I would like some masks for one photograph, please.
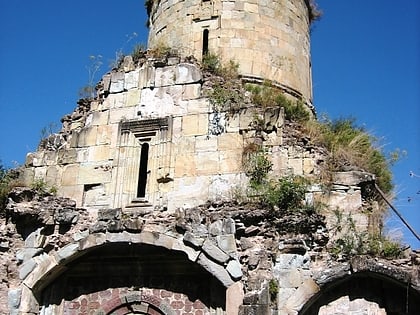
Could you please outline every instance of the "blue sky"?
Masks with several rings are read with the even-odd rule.
[[[395,204],[414,228],[420,232],[420,177],[410,177],[410,171],[420,176],[420,0],[354,0],[350,1],[318,0],[319,7],[325,12],[322,19],[314,25],[312,36],[312,54],[314,101],[318,114],[326,113],[333,118],[354,116],[358,123],[381,139],[385,151],[391,151],[397,148],[408,151],[407,156],[394,166],[396,197]],[[75,108],[79,90],[88,83],[89,56],[101,55],[103,63],[99,74],[105,73],[118,51],[130,52],[135,43],[147,41],[146,16],[142,0],[84,0],[62,1],[42,0],[36,1],[14,0],[0,2],[0,67],[1,71],[0,88],[0,158],[5,165],[13,166],[15,162],[22,164],[27,152],[35,151],[43,128],[53,124],[60,126],[60,118]],[[387,227],[395,234],[402,233],[405,242],[419,249],[420,244],[394,216],[390,214]],[[133,33],[138,33],[137,37],[128,41]]]

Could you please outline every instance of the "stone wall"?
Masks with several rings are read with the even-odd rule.
[[[258,128],[258,138],[262,140],[273,164],[273,174],[290,174],[301,175],[313,173],[317,152],[306,151],[297,147],[282,146],[283,113],[278,109],[257,109],[246,105],[235,112],[221,111],[215,109],[205,91],[208,90],[207,81],[197,64],[182,62],[177,58],[166,59],[163,63],[150,59],[137,68],[128,57],[124,68],[103,76],[99,98],[91,101],[82,100],[73,113],[63,118],[63,131],[44,140],[41,149],[28,155],[24,172],[24,178],[27,185],[39,179],[45,180],[48,186],[57,188],[59,195],[73,198],[78,205],[92,210],[93,215],[99,208],[135,208],[141,205],[144,212],[156,209],[173,211],[179,207],[196,206],[210,200],[229,200],[234,190],[243,190],[247,183],[242,161],[245,147],[256,140]],[[138,196],[139,176],[143,144],[148,145],[148,155],[144,196]],[[256,120],[265,122],[262,131]]]
[[[38,196],[28,189],[20,189],[12,197],[14,201],[9,203],[8,210],[12,217],[7,225],[2,221],[1,238],[4,242],[2,261],[6,267],[2,280],[9,292],[0,290],[0,298],[7,303],[11,314],[88,314],[126,313],[134,310],[155,314],[177,314],[181,312],[196,314],[266,314],[273,312],[280,314],[313,314],[320,309],[339,314],[341,308],[352,310],[356,307],[378,310],[372,302],[397,314],[405,314],[405,307],[409,306],[409,314],[416,314],[420,309],[418,298],[420,294],[420,252],[412,252],[410,257],[392,261],[364,256],[337,260],[326,251],[330,235],[324,217],[319,214],[286,213],[273,218],[272,211],[253,204],[223,203],[208,203],[196,208],[180,210],[176,213],[162,212],[139,215],[121,213],[120,209],[99,210],[97,221],[89,218],[85,209],[76,207],[70,200],[51,196]],[[340,298],[349,296],[351,300],[365,298],[368,302],[347,303]],[[5,307],[2,314],[10,313]]]
[[[198,0],[184,1],[176,1],[161,0],[155,1],[149,15],[149,47],[167,46],[173,48],[183,56],[203,56],[203,32],[208,30],[208,51],[219,54],[226,61],[231,59],[238,62],[240,74],[246,77],[262,80],[268,79],[278,83],[287,92],[294,96],[301,96],[310,104],[312,100],[312,85],[310,59],[310,48],[309,31],[310,23],[308,1],[301,0],[251,1],[246,0],[236,1],[217,0],[207,1]]]

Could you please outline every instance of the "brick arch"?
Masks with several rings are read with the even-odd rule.
[[[173,311],[169,305],[162,300],[153,296],[149,294],[141,293],[132,293],[120,297],[116,297],[108,301],[101,309],[97,311],[97,315],[111,315],[116,314],[120,315],[133,314],[156,315],[175,315],[174,311]]]
[[[350,300],[353,300],[362,298],[369,302],[374,302],[380,307],[385,309],[388,314],[393,315],[420,314],[420,291],[410,285],[410,276],[394,271],[394,275],[389,269],[386,273],[378,270],[377,266],[371,265],[361,270],[353,269],[346,273],[338,273],[327,282],[322,284],[318,292],[314,294],[308,294],[298,315],[303,315],[318,314],[320,308],[340,298],[348,296]]]
[[[201,252],[184,244],[182,239],[156,232],[144,231],[140,233],[130,233],[126,232],[114,233],[93,233],[84,238],[67,245],[51,255],[44,255],[31,259],[28,264],[33,265],[32,269],[25,278],[24,282],[27,287],[32,290],[33,295],[38,299],[41,295],[42,290],[65,270],[67,265],[99,247],[114,243],[131,244],[145,244],[183,253],[189,261],[199,264],[223,284],[226,288],[234,283],[223,265],[210,266],[202,266],[205,264],[198,258]]]
[[[41,305],[45,305],[45,289],[54,283],[64,275],[74,266],[94,252],[110,246],[124,247],[147,246],[151,248],[161,249],[180,257],[191,266],[202,269],[203,275],[207,274],[213,285],[217,285],[217,290],[227,295],[226,290],[233,282],[223,265],[216,265],[220,267],[215,270],[210,270],[201,264],[199,257],[202,254],[200,250],[187,246],[182,239],[156,232],[144,231],[138,234],[125,232],[115,233],[101,233],[91,234],[84,238],[69,244],[65,246],[56,252],[36,257],[30,260],[32,270],[25,276],[24,283],[29,290],[25,290],[22,296],[23,299],[30,300],[34,299]],[[225,308],[226,296],[216,298],[218,307]],[[48,305],[55,304],[50,301]]]

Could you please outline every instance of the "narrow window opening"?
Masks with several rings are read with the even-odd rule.
[[[149,144],[147,143],[143,143],[141,147],[140,164],[139,169],[139,173],[137,191],[137,198],[144,198],[145,196],[146,191],[147,175],[148,171],[147,168],[148,164]]]
[[[203,52],[203,56],[207,54],[208,54],[208,45],[209,35],[209,31],[208,29],[204,29],[203,34],[203,46],[202,44]]]

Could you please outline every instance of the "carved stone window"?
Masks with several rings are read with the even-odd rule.
[[[119,207],[123,208],[128,207],[163,206],[156,204],[156,200],[162,199],[159,194],[158,185],[158,180],[162,173],[169,173],[169,141],[170,143],[169,129],[170,117],[153,119],[124,121],[120,123],[121,134],[119,143],[118,168],[115,184],[115,190],[114,207]]]

